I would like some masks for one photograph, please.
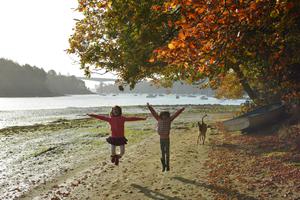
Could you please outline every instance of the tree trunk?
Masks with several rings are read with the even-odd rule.
[[[239,66],[235,65],[233,65],[232,68],[237,75],[244,89],[251,99],[255,102],[259,100],[258,96],[257,95],[251,87],[245,77]]]

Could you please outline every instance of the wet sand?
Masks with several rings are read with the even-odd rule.
[[[67,121],[61,121],[54,124],[2,130],[0,134],[1,145],[0,158],[0,199],[127,199],[213,199],[214,194],[207,180],[208,169],[203,164],[208,158],[209,145],[196,145],[198,134],[196,123],[208,110],[190,107],[179,117],[173,122],[171,140],[171,170],[167,172],[161,172],[159,138],[155,131],[155,122],[150,115],[147,121],[127,123],[126,133],[129,143],[126,147],[126,152],[118,167],[110,162],[110,150],[104,139],[109,133],[109,126],[105,123],[90,119],[86,119]],[[219,109],[214,112],[208,114],[207,122],[211,124],[230,117],[232,113],[221,113]],[[208,134],[207,144],[209,144],[209,137],[215,133],[211,130]]]

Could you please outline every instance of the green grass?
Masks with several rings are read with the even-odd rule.
[[[55,150],[57,147],[58,146],[43,146],[39,148],[29,156],[33,157],[37,157],[48,152]]]
[[[272,152],[264,153],[263,156],[266,157],[283,157],[288,154],[288,152],[278,151],[274,151]]]
[[[125,136],[129,141],[131,143],[136,143],[147,137],[148,137],[152,134],[155,134],[155,131],[150,129],[144,130],[139,130],[128,128],[126,128],[125,131]]]
[[[296,166],[294,167],[300,168],[300,162],[292,162],[291,165]]]
[[[88,128],[84,131],[87,131],[89,134],[82,137],[101,137],[109,135],[109,130],[110,132],[109,128],[101,128],[93,126],[93,127]]]

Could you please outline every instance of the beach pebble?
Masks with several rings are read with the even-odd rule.
[[[17,188],[12,189],[11,191],[14,191],[21,192],[21,189],[17,187]]]
[[[86,180],[88,177],[88,175],[84,175],[84,178],[83,176],[82,180]]]
[[[172,191],[173,194],[178,194],[180,192],[176,191]]]
[[[59,190],[55,193],[59,195],[60,195],[64,197],[66,197],[70,195],[70,192],[64,188]]]
[[[51,200],[60,200],[60,198],[56,196],[52,197],[51,196]]]
[[[80,181],[78,180],[76,180],[74,181],[70,184],[74,187],[79,185],[80,183]]]

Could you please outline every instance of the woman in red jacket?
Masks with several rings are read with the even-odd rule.
[[[128,117],[122,116],[122,111],[121,107],[117,106],[114,106],[111,111],[110,116],[105,116],[93,114],[87,114],[91,117],[99,119],[105,121],[109,123],[111,127],[111,136],[106,139],[109,144],[111,144],[111,161],[117,165],[118,165],[119,161],[120,158],[124,155],[125,151],[125,144],[127,144],[127,139],[125,138],[124,131],[124,125],[126,121],[133,121],[146,120],[146,118],[134,117]],[[116,154],[116,146],[120,146],[120,155]]]

